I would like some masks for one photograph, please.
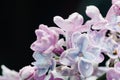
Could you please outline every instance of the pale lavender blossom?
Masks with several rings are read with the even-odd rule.
[[[35,73],[40,77],[46,74],[49,70],[49,69],[52,70],[55,68],[56,64],[54,60],[54,58],[53,60],[51,54],[40,54],[39,52],[35,52],[33,55],[33,57],[36,61],[32,63],[36,68]]]
[[[108,71],[106,75],[107,79],[108,80],[120,80],[120,62],[117,62],[114,67],[115,68],[110,68],[110,70]]]
[[[87,31],[90,29],[86,26],[82,25],[83,23],[83,16],[76,12],[72,14],[67,18],[69,19],[63,19],[63,18],[59,16],[55,16],[54,19],[54,23],[59,27],[65,31],[65,34],[64,34],[66,38],[66,42],[67,48],[71,48],[72,42],[71,44],[71,39],[72,33],[77,32],[75,31],[83,32]]]
[[[99,10],[96,6],[90,5],[92,6],[87,6],[86,11],[87,16],[91,18],[90,20],[86,21],[85,25],[89,26],[90,28],[92,26],[93,29],[105,29],[104,26],[107,22],[101,14]]]
[[[101,48],[103,51],[104,52],[111,58],[113,59],[118,58],[118,52],[119,50],[118,49],[119,47],[117,43],[110,37],[108,38],[101,44]],[[102,48],[102,46],[103,46],[103,47]]]
[[[68,49],[62,53],[61,57],[60,58],[60,62],[65,65],[69,65],[70,66],[75,65],[76,61],[78,64],[78,69],[81,75],[85,76],[86,77],[90,76],[91,74],[92,76],[93,70],[93,65],[96,64],[97,64],[103,61],[104,57],[103,56],[100,52],[101,52],[99,48],[91,46],[90,44],[89,46],[89,40],[87,36],[87,34],[81,34],[76,32],[76,33],[73,34],[73,41],[72,39],[73,43],[72,41],[73,45],[73,48]],[[74,38],[75,37],[77,38]]]
[[[108,12],[105,18],[107,20],[108,24],[107,23],[106,28],[114,32],[120,32],[120,1],[115,1],[115,2],[111,7]]]
[[[9,69],[3,65],[1,66],[2,70],[2,75],[0,76],[0,80],[98,80],[102,80],[102,78],[106,79],[107,80],[120,80],[120,0],[112,0],[112,5],[107,13],[107,14],[104,18],[97,7],[93,5],[87,6],[86,11],[85,11],[90,20],[87,20],[84,24],[84,20],[82,15],[76,12],[72,14],[67,18],[69,19],[63,19],[63,18],[59,16],[55,16],[53,20],[54,22],[58,27],[48,27],[47,25],[41,24],[38,29],[35,30],[36,37],[37,37],[36,41],[32,43],[31,48],[34,52],[32,57],[36,60],[30,64],[32,64],[33,65],[26,66],[19,70],[19,72],[14,71]],[[106,63],[105,66],[98,66],[101,65],[100,63]],[[108,56],[108,60],[105,62],[103,61],[106,60],[106,56]],[[61,37],[62,34],[65,37]]]
[[[118,1],[120,1],[120,0],[112,0],[112,4],[116,3]]]
[[[35,67],[30,66],[26,66],[24,67],[19,71],[19,75],[21,80],[30,80],[34,79],[35,73]]]
[[[40,28],[35,31],[37,38],[37,40],[31,45],[31,49],[34,51],[39,51],[41,53],[51,53],[54,48],[54,47],[57,42],[59,38],[59,36],[57,32],[56,31],[49,28],[45,25],[41,25],[38,27]]]
[[[1,66],[2,70],[2,76],[0,76],[0,80],[19,80],[20,78],[18,72],[14,71],[15,70],[10,70],[10,69],[3,65]]]

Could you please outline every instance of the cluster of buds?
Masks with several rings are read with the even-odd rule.
[[[104,80],[120,80],[120,0],[112,0],[112,5],[109,10],[105,18],[102,16],[99,10],[96,6],[91,5],[86,7],[86,12],[87,16],[91,19],[84,22],[83,16],[76,12],[72,14],[67,18],[69,19],[63,19],[63,18],[59,16],[55,16],[53,20],[54,22],[58,27],[48,27],[47,25],[41,24],[38,29],[34,30],[37,37],[36,42],[32,43],[31,48],[34,52],[33,55],[34,60],[35,58],[35,62],[32,62],[31,65],[26,66],[22,68],[19,72],[14,71],[9,69],[3,65],[2,66],[2,76],[0,76],[0,80],[52,80],[103,80],[104,77]],[[100,66],[100,63],[102,63],[104,62],[107,64]],[[107,56],[109,59],[105,60]]]

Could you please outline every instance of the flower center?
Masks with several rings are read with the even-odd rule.
[[[115,51],[114,49],[113,54],[113,55],[117,55],[118,54],[116,49]]]

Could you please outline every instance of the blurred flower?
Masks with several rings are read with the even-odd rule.
[[[107,75],[106,73],[107,80],[120,80],[120,62],[118,62],[116,63],[114,68],[110,68],[110,69],[107,73]]]
[[[21,80],[29,80],[34,79],[35,71],[35,67],[30,66],[26,66],[24,67],[19,71],[19,75]]]
[[[17,72],[13,70],[8,69],[6,66],[3,65],[1,66],[2,70],[2,76],[0,76],[0,80],[9,80],[7,79],[12,80],[19,80],[19,76],[18,72]]]

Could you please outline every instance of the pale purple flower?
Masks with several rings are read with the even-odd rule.
[[[77,32],[75,33],[74,34],[72,39],[73,43],[72,41],[73,45],[73,48],[68,49],[62,53],[61,58],[60,56],[60,61],[62,64],[72,66],[70,65],[75,65],[76,61],[78,64],[78,69],[81,75],[85,76],[86,77],[90,76],[91,74],[92,76],[93,69],[93,65],[96,64],[97,64],[103,61],[104,58],[102,54],[101,53],[100,49],[96,47],[92,46],[89,44],[89,40],[87,34],[81,34]],[[87,69],[84,68],[88,67],[87,68]],[[89,71],[89,75],[88,73]]]
[[[37,51],[41,53],[51,53],[54,48],[54,47],[57,42],[59,38],[59,36],[57,32],[49,28],[45,25],[41,25],[38,27],[40,28],[35,31],[37,38],[37,40],[31,45],[31,49],[34,51]]]
[[[104,47],[100,45],[103,44],[104,40],[105,42],[106,36],[105,38],[106,31],[107,30],[103,29],[99,31],[90,31],[89,34],[89,39],[91,43],[91,45],[93,45],[97,47]]]
[[[107,79],[108,80],[120,80],[120,62],[117,62],[114,67],[115,68],[110,68],[110,70],[108,71],[106,75]]]
[[[114,32],[120,32],[120,1],[116,1],[111,7],[108,12],[105,18],[106,19],[108,23],[107,22],[106,28]]]
[[[63,18],[59,16],[55,16],[54,19],[54,23],[59,27],[65,31],[65,32],[64,36],[65,34],[67,48],[71,48],[72,47],[71,44],[72,46],[71,39],[72,33],[77,32],[75,31],[83,32],[88,31],[89,28],[86,26],[81,25],[83,24],[83,18],[81,14],[80,16],[80,14],[76,12],[72,14],[67,18],[69,19],[63,19]]]
[[[111,58],[113,59],[118,58],[118,50],[119,52],[118,48],[119,48],[117,43],[110,37],[108,38],[104,41],[102,42],[101,47],[101,48],[103,51],[104,52]]]
[[[13,70],[8,69],[6,66],[3,65],[1,66],[2,70],[2,76],[0,76],[0,80],[9,80],[7,79],[12,80],[19,80],[20,79],[19,76],[18,72],[17,72]]]
[[[87,6],[86,11],[87,16],[91,18],[91,19],[87,21],[85,25],[89,26],[90,28],[92,26],[93,29],[104,29],[105,27],[104,26],[107,22],[103,17],[100,12],[98,8],[96,6],[90,5],[92,6]]]
[[[40,54],[39,52],[35,52],[33,55],[33,57],[36,61],[32,63],[36,68],[36,73],[39,77],[44,75],[50,70],[48,69],[53,70],[55,68],[56,64],[56,61],[55,63],[54,58],[53,60],[51,54]]]
[[[114,4],[118,1],[120,1],[120,0],[112,0],[112,4]]]
[[[35,67],[30,66],[26,66],[24,67],[19,71],[19,75],[21,80],[29,80],[34,79],[35,73]]]

